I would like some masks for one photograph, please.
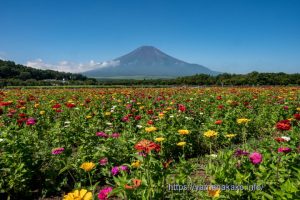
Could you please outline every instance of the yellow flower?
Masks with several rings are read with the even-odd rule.
[[[135,103],[138,105],[141,105],[141,103],[139,102]]]
[[[164,117],[164,113],[159,113],[159,118],[163,118]]]
[[[92,200],[92,193],[87,191],[86,189],[81,189],[80,191],[76,190],[73,192],[71,192],[66,195],[65,195],[63,200]]]
[[[249,122],[250,121],[252,120],[245,118],[239,118],[241,119],[237,119],[237,123],[240,124],[245,124]]]
[[[19,108],[23,110],[27,108],[24,106],[23,107]]]
[[[172,107],[167,107],[166,110],[172,110]]]
[[[145,130],[147,132],[152,132],[157,130],[157,128],[152,126],[150,127],[146,127]]]
[[[40,115],[44,115],[45,113],[45,111],[43,109],[41,112],[40,110]]]
[[[208,190],[208,195],[211,197],[219,197],[220,196],[220,192],[221,192],[220,188],[216,189],[213,190],[211,187],[212,186],[209,186],[207,192]]]
[[[160,142],[161,142],[166,139],[162,137],[158,137],[160,138],[155,138],[155,141]]]
[[[185,135],[189,134],[189,130],[183,129],[179,130],[178,129],[178,133],[181,135]]]
[[[107,116],[110,116],[111,114],[111,112],[105,112],[106,117]]]
[[[85,117],[87,118],[85,119],[88,119],[93,118],[91,117],[93,116],[89,115]]]
[[[139,108],[140,110],[144,109],[144,106],[140,106]]]
[[[186,142],[181,142],[177,143],[177,146],[185,146],[186,144]]]
[[[138,160],[134,162],[130,165],[133,167],[137,168],[141,166],[141,162]]]
[[[91,171],[95,166],[96,165],[92,162],[85,162],[79,167],[85,170],[87,172]]]
[[[227,104],[231,104],[233,101],[231,100],[227,100]]]
[[[236,134],[226,134],[225,137],[230,138],[232,138],[236,136]]]
[[[218,135],[218,133],[212,130],[207,130],[209,131],[204,132],[204,136],[209,138],[214,137]]]
[[[33,106],[36,108],[40,107],[39,106],[39,104],[37,103]]]
[[[300,111],[300,107],[299,107],[295,109],[298,111]]]

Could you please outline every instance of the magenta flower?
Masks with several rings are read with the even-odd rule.
[[[292,149],[288,147],[281,147],[279,148],[278,149],[278,153],[283,152],[283,153],[287,153],[291,152]]]
[[[105,138],[108,138],[108,135],[106,133],[102,132],[97,132],[96,135],[97,136]]]
[[[55,148],[53,149],[52,150],[52,154],[55,155],[60,154],[66,149],[62,148]]]
[[[262,161],[262,155],[260,153],[256,152],[252,153],[249,157],[249,158],[252,163],[252,164],[257,165],[255,164],[260,164]]]
[[[34,125],[36,123],[36,119],[31,117],[27,119],[26,124],[27,125]]]
[[[128,167],[124,165],[123,165],[120,167],[122,171],[128,171]]]
[[[112,175],[115,176],[119,173],[119,169],[118,166],[116,166],[112,168],[111,171]]]
[[[237,149],[234,154],[236,157],[242,156],[246,156],[250,153],[245,151],[244,151],[240,149]]]
[[[118,133],[114,133],[110,136],[113,138],[117,138],[120,137],[120,134]]]
[[[98,195],[99,200],[107,200],[108,198],[109,193],[114,189],[111,187],[107,187],[101,190],[100,191]]]
[[[99,164],[103,166],[107,164],[108,162],[108,158],[104,157],[106,158],[103,158],[99,160]]]

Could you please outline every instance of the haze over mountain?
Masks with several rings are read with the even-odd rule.
[[[220,73],[211,70],[201,65],[188,63],[172,57],[152,46],[142,46],[123,56],[117,58],[113,60],[114,66],[104,67],[98,68],[81,73],[89,77],[105,77],[128,76],[157,76],[170,77],[185,76],[197,74],[205,74],[216,75]]]

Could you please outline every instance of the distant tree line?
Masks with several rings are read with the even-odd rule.
[[[191,76],[180,77],[171,79],[153,79],[135,80],[131,79],[115,80],[97,80],[92,78],[88,78],[80,74],[61,72],[50,70],[44,70],[28,67],[9,61],[0,60],[0,87],[7,86],[37,86],[70,85],[123,85],[127,86],[136,85],[162,85],[160,86],[169,85],[205,85],[209,86],[213,85],[232,86],[240,86],[253,85],[257,86],[262,85],[300,85],[300,74],[298,73],[293,74],[279,73],[265,73],[253,72],[246,74],[231,74],[225,73],[215,76],[204,74],[198,74]]]
[[[266,73],[252,72],[247,74],[231,74],[225,73],[215,76],[204,74],[197,74],[192,76],[180,77],[173,79],[160,79],[138,80],[102,80],[100,84],[109,85],[137,85],[141,84],[146,85],[206,85],[210,86],[212,85],[235,86],[249,86],[256,85],[254,86],[265,85],[300,85],[300,73],[293,74],[279,73]]]
[[[15,85],[15,86],[20,85],[54,85],[73,84],[77,85],[84,84],[97,84],[97,81],[94,79],[88,78],[80,74],[68,73],[64,72],[60,72],[52,70],[45,70],[37,69],[18,64],[11,61],[6,61],[0,60],[0,86]]]

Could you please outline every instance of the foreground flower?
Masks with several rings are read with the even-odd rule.
[[[36,123],[36,119],[31,117],[27,119],[26,124],[27,125],[34,125]]]
[[[55,148],[53,149],[52,150],[52,154],[55,155],[60,154],[66,149],[62,148]]]
[[[141,162],[138,160],[134,162],[130,165],[133,167],[137,168],[141,166]]]
[[[179,130],[178,129],[178,133],[181,135],[185,135],[189,134],[189,130],[183,129]]]
[[[240,124],[246,124],[252,120],[245,118],[239,118],[238,120],[237,118],[237,123]]]
[[[109,193],[114,189],[111,187],[107,187],[101,190],[100,191],[98,195],[99,200],[107,200],[108,198]]]
[[[211,186],[209,186],[207,192],[208,190],[208,195],[211,197],[219,197],[220,196],[220,192],[221,192],[220,188],[216,189],[212,189]]]
[[[157,130],[157,128],[152,126],[153,127],[146,127],[145,130],[147,132],[152,132]]]
[[[134,189],[138,188],[141,184],[142,181],[139,179],[132,179],[133,185],[134,186],[127,185],[126,183],[125,188],[128,189]]]
[[[106,158],[103,158],[99,160],[99,164],[102,166],[106,165],[108,162],[108,158],[104,157]]]
[[[250,154],[249,153],[240,149],[237,149],[234,154],[236,157],[242,156],[246,156]]]
[[[250,154],[249,158],[252,163],[252,164],[257,165],[255,164],[260,164],[262,161],[262,155],[260,153],[256,152],[255,152],[251,154]]]
[[[289,120],[283,120],[279,121],[276,125],[276,128],[281,131],[287,131],[291,129],[291,124]]]
[[[230,138],[232,138],[236,136],[236,134],[226,134],[225,137]]]
[[[64,196],[64,200],[92,200],[92,193],[87,191],[86,189],[81,189],[80,191],[78,190],[73,191],[75,192],[71,192]]]
[[[292,149],[288,147],[282,147],[278,148],[278,153],[282,153],[280,152],[284,153],[288,153],[291,152]]]
[[[159,152],[160,150],[160,145],[157,144],[151,141],[147,140],[143,139],[145,140],[142,140],[135,145],[134,148],[139,151],[141,152],[142,151],[146,153],[148,153],[153,150],[156,150],[154,151]]]
[[[119,172],[119,168],[120,167],[116,166],[112,168],[111,171],[112,175],[114,176],[118,174]]]
[[[95,166],[96,165],[92,162],[84,162],[80,167],[80,168],[85,170],[87,172],[91,171]]]
[[[106,133],[102,132],[98,132],[97,131],[96,136],[106,138],[108,138],[108,135]]]
[[[165,138],[161,137],[157,138],[155,138],[156,143],[157,142],[161,142],[165,140]]]
[[[181,142],[177,143],[177,146],[185,146],[186,144],[186,142]]]
[[[218,133],[212,130],[207,130],[209,131],[204,132],[204,136],[209,138],[214,137],[218,135]]]

